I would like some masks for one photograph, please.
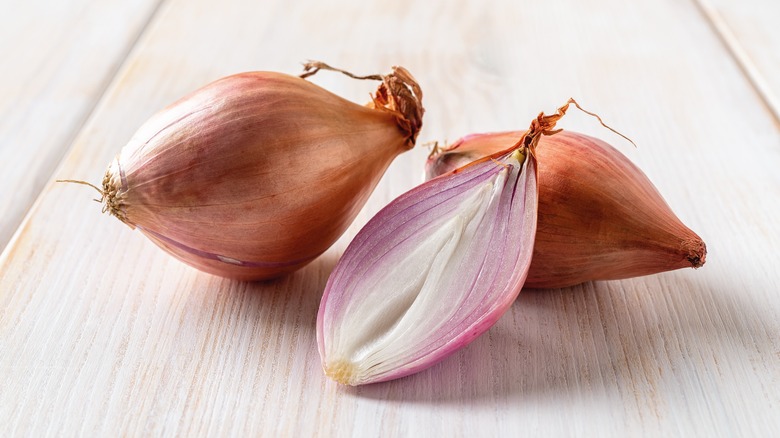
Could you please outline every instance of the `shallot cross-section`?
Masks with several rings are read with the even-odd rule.
[[[470,342],[493,325],[505,312],[520,292],[530,264],[537,221],[537,186],[535,157],[524,147],[481,161],[427,182],[402,195],[377,214],[357,235],[330,276],[322,300],[317,323],[318,345],[325,374],[342,384],[358,385],[400,378],[434,365]]]

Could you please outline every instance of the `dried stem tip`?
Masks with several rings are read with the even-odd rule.
[[[569,105],[573,104],[576,108],[585,113],[596,118],[602,126],[630,142],[630,143],[636,147],[636,145],[631,139],[604,123],[598,114],[588,111],[581,107],[574,98],[569,98],[565,104],[558,108],[554,114],[546,115],[542,112],[532,121],[528,130],[518,143],[512,147],[515,148],[521,145],[529,148],[532,154],[535,156],[537,146],[542,135],[550,136],[560,132],[564,129],[554,129],[559,121],[567,112]]]
[[[392,66],[392,72],[386,75],[373,74],[361,76],[329,65],[318,61],[309,61],[304,64],[304,72],[298,76],[305,79],[323,70],[339,72],[349,77],[360,80],[373,80],[382,81],[376,92],[372,97],[373,108],[386,111],[395,116],[399,127],[407,139],[409,148],[413,147],[422,125],[424,110],[422,103],[422,91],[418,83],[408,70],[400,66]]]

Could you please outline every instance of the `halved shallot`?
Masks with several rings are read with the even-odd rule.
[[[465,345],[493,325],[515,299],[526,277],[533,247],[537,205],[535,163],[531,155],[516,151],[473,165],[450,177],[437,179],[413,189],[392,202],[364,227],[348,248],[329,279],[321,304],[318,320],[318,343],[326,374],[342,384],[356,385],[398,378],[428,367]]]

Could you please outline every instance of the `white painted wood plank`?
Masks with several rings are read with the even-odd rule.
[[[121,1],[117,0],[100,1],[80,0],[58,1],[54,0],[4,1],[0,7],[0,55],[4,61],[0,73],[0,209],[0,250],[4,247],[63,156],[80,128],[157,6],[160,0]]]
[[[322,288],[340,253],[365,220],[395,196],[421,181],[425,149],[419,148],[397,159],[355,224],[331,251],[298,273],[271,283],[249,284],[218,279],[183,266],[119,222],[100,214],[87,189],[50,184],[0,260],[0,405],[1,431],[19,435],[352,436],[394,435],[487,436],[505,435],[600,436],[772,436],[780,429],[780,336],[780,286],[774,258],[780,239],[776,226],[780,194],[780,136],[772,118],[694,5],[669,0],[639,4],[608,0],[593,2],[465,2],[453,8],[428,2],[277,2],[169,0],[78,137],[56,176],[99,180],[107,163],[145,118],[180,95],[219,76],[250,69],[294,71],[300,59],[322,59],[363,73],[382,72],[391,64],[406,65],[422,82],[428,111],[421,141],[457,137],[469,132],[524,128],[539,110],[551,111],[571,94],[640,144],[635,151],[582,115],[568,115],[561,125],[605,138],[617,144],[649,174],[679,216],[708,242],[710,253],[706,267],[625,281],[592,283],[563,290],[527,291],[489,333],[434,368],[402,380],[354,389],[340,387],[323,377],[316,348],[314,321]],[[325,74],[314,79],[351,100],[364,101],[372,85]]]
[[[705,14],[721,37],[723,42],[738,62],[778,121],[780,121],[780,25],[780,2],[763,0],[732,1],[728,0],[696,0]]]

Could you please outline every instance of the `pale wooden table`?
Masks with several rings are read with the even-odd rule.
[[[0,331],[0,436],[388,436],[433,433],[442,436],[780,436],[780,220],[780,81],[780,3],[770,0],[626,1],[610,0],[547,2],[441,2],[141,0],[132,1],[36,0],[0,3],[0,52],[5,62],[0,75]],[[420,182],[426,150],[420,147],[396,160],[354,225],[330,251],[296,274],[264,285],[229,281],[186,268],[118,221],[101,214],[88,189],[52,183],[57,178],[100,180],[107,164],[145,118],[183,94],[221,76],[250,69],[298,73],[300,60],[320,59],[362,73],[383,73],[393,64],[408,66],[424,87],[427,112],[421,140],[453,139],[470,132],[522,129],[539,110],[551,111],[572,95],[638,142],[636,151],[576,112],[560,126],[602,137],[617,145],[646,171],[678,215],[708,242],[709,255],[706,267],[616,282],[598,282],[561,290],[527,290],[492,330],[441,364],[410,378],[354,389],[341,387],[323,377],[316,348],[314,321],[322,289],[339,255],[362,225],[389,200]],[[365,102],[373,85],[322,73],[314,81],[354,101]]]

